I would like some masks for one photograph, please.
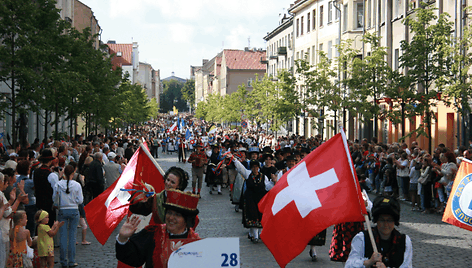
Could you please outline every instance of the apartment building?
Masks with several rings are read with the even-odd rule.
[[[261,49],[253,49],[245,48],[245,50],[241,50],[225,49],[210,60],[203,60],[201,67],[195,70],[195,101],[197,106],[199,101],[203,101],[211,94],[217,93],[223,96],[237,91],[239,86],[243,84],[246,85],[247,90],[252,90],[252,82],[258,77],[263,77],[266,72],[266,65],[264,61],[266,57],[266,51]]]
[[[267,55],[265,61],[263,59],[262,62],[267,64],[267,74],[273,77],[277,77],[278,71],[282,69],[289,70],[293,67],[293,18],[285,13],[283,17],[280,21],[279,26],[272,31],[267,34],[263,39],[267,42],[267,47],[266,51]]]
[[[214,88],[219,89],[219,78],[221,67],[222,51],[210,60],[206,59],[202,59],[202,66],[195,68],[195,105],[197,106],[200,101],[204,101],[210,94],[214,93],[213,90]]]
[[[130,82],[133,84],[137,83],[138,79],[138,75],[140,66],[139,61],[139,46],[137,42],[133,42],[132,44],[117,44],[115,40],[110,40],[106,43],[109,49],[109,54],[113,55],[112,60],[112,64],[114,67],[118,67],[122,68],[123,75],[128,74]]]
[[[139,68],[137,78],[137,83],[145,89],[147,96],[151,102],[154,97],[157,104],[159,104],[159,88],[160,82],[159,71],[156,72],[151,65],[151,64],[143,62],[139,62]]]
[[[360,51],[359,57],[364,57],[370,55],[371,48],[362,42],[362,36],[366,33],[377,33],[381,38],[380,46],[387,48],[387,54],[386,61],[391,68],[403,72],[407,70],[400,70],[401,44],[402,40],[411,40],[412,36],[408,27],[404,25],[403,20],[406,16],[413,13],[419,2],[418,0],[296,0],[289,8],[290,19],[280,24],[264,38],[267,42],[267,54],[268,74],[275,76],[280,69],[291,66],[295,60],[305,58],[312,66],[318,62],[319,51],[323,51],[329,58],[335,60],[338,54],[335,46],[342,40],[352,40],[352,47]],[[464,127],[464,122],[472,122],[472,114],[463,117],[451,108],[440,104],[436,110],[435,116],[437,120],[432,127],[432,147],[442,143],[451,148],[457,148],[459,135],[465,141],[472,135],[472,131]],[[378,137],[381,142],[388,143],[397,142],[402,135],[400,125],[396,125],[386,119],[378,121],[379,128],[378,133],[373,133],[373,121],[365,123],[360,119],[358,114],[350,114],[346,111],[345,113],[338,112],[337,123],[342,122],[349,138],[356,139]],[[451,16],[450,20],[455,24],[453,36],[460,36],[463,25],[467,25],[467,21],[460,21],[467,15],[460,11],[470,5],[468,0],[461,1],[451,0],[430,0],[426,2],[431,7],[436,8],[436,15],[446,12]],[[302,113],[290,123],[294,126],[291,133],[309,136],[318,135],[318,130],[313,128],[313,124],[318,124],[318,119],[308,117]],[[327,126],[334,126],[334,114],[326,114],[323,131],[323,137],[329,138],[335,134],[334,128]],[[293,59],[289,62],[280,62],[281,55],[277,53],[279,48],[283,49],[285,37],[290,34],[286,45],[291,47],[287,52],[287,59]],[[406,134],[422,123],[422,118],[418,117],[406,121]],[[427,149],[428,141],[427,137],[417,137],[413,134],[406,142],[418,141],[421,147]],[[380,99],[379,104],[382,109],[389,109],[389,100]],[[292,26],[291,33],[280,31],[290,22]],[[303,82],[297,88],[303,97]],[[340,73],[337,79],[344,79]]]

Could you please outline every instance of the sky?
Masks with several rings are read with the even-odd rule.
[[[114,40],[118,43],[127,43],[138,42],[139,48],[139,61],[151,64],[155,70],[160,69],[161,73],[161,79],[171,76],[174,71],[176,76],[187,80],[190,76],[190,66],[202,66],[202,59],[211,59],[224,49],[243,49],[247,46],[266,49],[264,37],[278,26],[280,19],[295,0],[152,0],[79,0],[91,8],[102,30],[101,40],[105,43],[109,40]]]

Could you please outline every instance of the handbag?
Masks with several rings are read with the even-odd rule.
[[[418,182],[422,184],[423,185],[429,182],[430,180],[431,175],[430,168],[429,166],[428,166],[424,173],[424,177],[422,174],[418,180]]]

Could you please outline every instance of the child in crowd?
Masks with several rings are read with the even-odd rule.
[[[32,240],[30,235],[30,231],[25,228],[27,221],[27,216],[25,211],[21,210],[14,213],[13,218],[14,227],[10,231],[10,253],[7,262],[7,268],[26,267],[32,267],[31,259],[28,266],[25,262],[28,261],[23,259],[23,254],[27,254],[27,249],[26,245],[31,246],[32,244]]]
[[[43,210],[38,210],[35,215],[35,220],[38,224],[37,230],[38,238],[38,255],[40,258],[41,268],[54,268],[54,245],[53,238],[58,232],[60,227],[64,225],[64,222],[55,221],[51,229],[48,224],[49,218],[49,213]]]

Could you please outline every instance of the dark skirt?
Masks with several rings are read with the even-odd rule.
[[[250,228],[254,227],[258,228],[262,228],[261,219],[262,221],[262,213],[259,211],[258,206],[259,201],[262,199],[263,195],[256,194],[249,190],[246,190],[242,197],[242,206],[243,204],[242,213],[242,222],[245,228]]]
[[[354,236],[358,233],[364,230],[364,222],[348,222],[346,223],[338,224],[334,226],[332,240],[330,245],[329,254],[331,261],[346,262],[349,256],[351,248],[351,242]]]
[[[313,246],[321,246],[325,245],[326,241],[326,229],[319,233],[309,241],[308,245]]]
[[[212,164],[211,164],[207,166],[206,176],[205,177],[205,181],[207,184],[207,186],[214,185],[223,184],[223,177],[222,170],[216,170],[216,165]]]

